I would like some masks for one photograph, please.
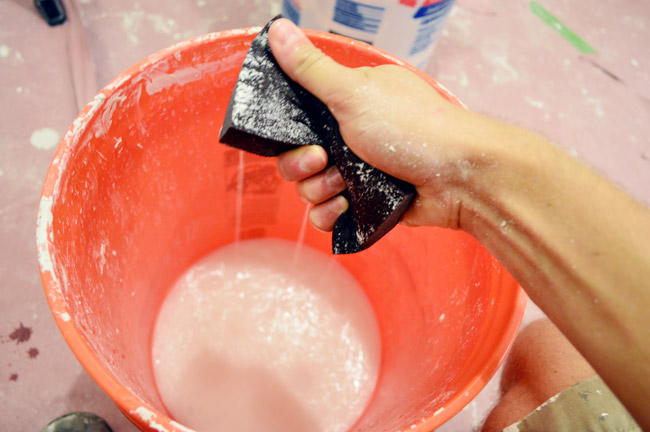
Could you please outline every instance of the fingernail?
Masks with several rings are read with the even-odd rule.
[[[325,182],[329,188],[334,189],[344,188],[345,184],[343,179],[339,171],[336,166],[332,166],[327,169],[325,176]]]
[[[346,211],[349,206],[347,199],[340,195],[332,199],[331,199],[328,206],[330,211],[335,214],[340,215]]]
[[[273,35],[280,44],[284,46],[290,45],[299,39],[305,37],[301,30],[297,27],[294,23],[287,19],[281,19],[273,23],[271,27]]]
[[[306,173],[315,173],[321,170],[327,162],[326,157],[320,149],[316,147],[310,147],[300,158],[298,163],[301,170]]]

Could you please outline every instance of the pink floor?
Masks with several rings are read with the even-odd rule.
[[[84,104],[122,70],[156,50],[196,35],[224,29],[261,25],[280,11],[280,1],[248,0],[80,0],[67,2],[69,20],[65,25],[49,28],[28,0],[3,0],[0,4],[0,342],[0,431],[39,431],[53,418],[70,411],[92,411],[106,418],[116,431],[135,430],[77,363],[57,329],[43,295],[36,261],[35,230],[37,207],[43,179],[58,142]],[[545,7],[599,52],[585,56],[532,13],[528,1],[459,0],[427,71],[474,110],[537,131],[605,175],[647,205],[650,199],[650,0],[596,1],[538,0]],[[498,380],[494,378],[482,393],[439,431],[469,431],[479,426],[496,399]],[[543,316],[534,305],[529,305],[524,322]]]

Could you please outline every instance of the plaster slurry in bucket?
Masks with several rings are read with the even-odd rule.
[[[189,268],[174,285],[161,307],[153,339],[153,360],[156,382],[163,401],[173,417],[196,430],[264,431],[308,431],[341,432],[349,430],[362,413],[372,395],[378,373],[381,350],[376,318],[363,290],[348,271],[328,255],[293,242],[273,239],[256,239],[235,243],[216,250]]]

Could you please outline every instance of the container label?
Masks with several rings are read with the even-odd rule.
[[[446,15],[450,8],[454,2],[454,0],[440,0],[436,1],[428,1],[423,4],[417,11],[414,16],[414,19],[429,17],[433,19]]]
[[[420,25],[417,31],[414,42],[408,55],[413,55],[425,50],[432,44],[437,34],[445,20],[446,15],[450,12],[455,0],[427,0],[416,12],[413,18],[417,20],[421,20]]]
[[[289,19],[297,25],[300,25],[300,3],[296,0],[283,0],[283,15]]]
[[[366,4],[350,0],[336,0],[333,21],[352,28],[372,34],[376,34],[382,19],[385,8]]]

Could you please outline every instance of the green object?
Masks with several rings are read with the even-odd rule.
[[[530,0],[530,8],[532,12],[553,29],[582,53],[587,54],[597,53],[597,51],[565,25],[547,10],[534,0]]]
[[[86,412],[73,412],[62,416],[49,423],[41,432],[112,432],[112,430],[106,422],[100,417],[94,414]]]

